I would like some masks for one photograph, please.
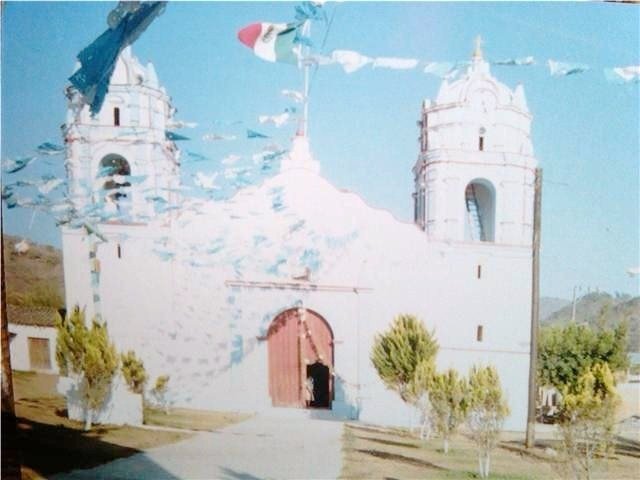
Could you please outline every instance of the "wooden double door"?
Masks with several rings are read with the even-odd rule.
[[[274,406],[309,408],[330,408],[333,395],[333,334],[329,325],[321,316],[310,310],[302,308],[293,308],[283,312],[274,319],[267,333],[269,366],[269,392]]]

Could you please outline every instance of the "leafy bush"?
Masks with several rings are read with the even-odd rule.
[[[498,374],[495,368],[490,366],[483,368],[474,366],[471,370],[468,381],[469,389],[468,399],[469,405],[467,421],[473,439],[478,449],[479,469],[480,478],[488,478],[490,469],[490,455],[497,443],[504,420],[509,415],[509,408],[503,394]]]
[[[420,360],[416,367],[412,381],[408,385],[405,395],[409,402],[415,406],[420,412],[421,418],[420,439],[426,439],[430,438],[433,428],[433,416],[432,405],[430,399],[430,390],[435,372],[435,361],[431,358]]]
[[[381,379],[388,388],[396,391],[405,402],[411,403],[416,400],[412,393],[411,385],[413,381],[417,365],[422,361],[433,362],[438,349],[438,345],[432,332],[427,331],[423,323],[414,316],[410,315],[399,315],[394,320],[389,330],[382,334],[376,336],[371,356],[371,360]]]
[[[122,362],[121,370],[128,387],[133,393],[140,394],[144,394],[144,387],[148,379],[148,377],[142,360],[137,358],[134,351],[129,351],[126,353],[121,355],[121,364]]]
[[[620,400],[614,386],[614,377],[607,363],[596,363],[582,374],[574,386],[565,388],[560,411],[560,433],[567,460],[575,479],[587,478],[592,479],[596,456],[608,453],[612,446],[613,434],[615,423],[615,412]]]
[[[458,429],[465,420],[467,412],[469,399],[469,392],[467,383],[465,379],[460,377],[457,371],[452,368],[443,373],[438,373],[434,374],[429,385],[429,397],[431,405],[433,421],[436,432],[442,437],[444,454],[448,454],[449,439]]]
[[[162,375],[157,378],[154,387],[151,392],[160,404],[164,409],[165,413],[169,413],[167,394],[168,390],[168,384],[170,379],[169,375]]]
[[[76,306],[71,315],[57,323],[56,359],[62,375],[74,374],[81,380],[82,397],[85,409],[85,430],[90,430],[94,410],[101,407],[110,389],[114,377],[118,368],[118,356],[114,345],[109,339],[106,324],[101,323],[94,319],[90,329],[86,326],[83,312]]]
[[[628,323],[624,322],[613,329],[602,328],[593,329],[588,326],[572,324],[562,327],[548,327],[541,329],[538,350],[538,376],[540,385],[554,386],[561,391],[566,387],[573,388],[580,377],[596,363],[607,363],[613,372],[626,370],[628,363],[626,351]]]

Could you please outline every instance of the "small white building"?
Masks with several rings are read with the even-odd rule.
[[[55,325],[60,316],[56,308],[44,307],[29,307],[6,304],[10,344],[11,365],[13,370],[42,372],[47,373],[58,373],[58,368],[55,355],[57,335]]]
[[[440,346],[437,361],[439,368],[453,367],[465,374],[473,364],[496,365],[512,411],[506,429],[525,429],[530,340],[532,229],[535,160],[529,135],[531,119],[521,85],[512,90],[495,80],[477,48],[466,72],[456,81],[443,83],[436,98],[423,104],[421,115],[421,147],[413,170],[415,223],[398,222],[389,212],[371,207],[357,194],[339,189],[324,179],[304,137],[296,137],[277,175],[245,187],[227,201],[180,198],[179,151],[165,133],[174,111],[150,64],[144,68],[127,48],[119,58],[104,107],[94,119],[71,90],[65,135],[70,192],[78,208],[117,211],[120,216],[95,225],[71,224],[62,230],[67,306],[80,305],[90,315],[101,314],[119,350],[134,349],[153,377],[170,374],[170,398],[175,405],[202,409],[261,410],[282,406],[305,408],[304,385],[308,376],[314,378],[315,407],[331,408],[337,415],[380,424],[407,425],[413,412],[381,383],[369,358],[375,335],[387,329],[396,314],[415,313],[435,333]],[[137,184],[126,179],[137,176],[144,178]]]

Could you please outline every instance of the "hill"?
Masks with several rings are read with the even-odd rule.
[[[629,335],[628,350],[636,352],[640,351],[640,297],[632,297],[628,295],[612,295],[605,292],[592,292],[578,299],[576,303],[576,323],[586,323],[592,326],[614,327],[627,318],[629,322]],[[568,304],[545,317],[541,315],[541,325],[565,325],[571,321],[572,313],[572,305],[569,301]]]
[[[539,308],[539,317],[542,323],[543,322],[554,313],[570,304],[571,306],[571,301],[565,299],[554,297],[540,297]]]
[[[22,238],[9,235],[3,235],[4,243],[3,257],[5,266],[5,278],[8,303],[18,304],[23,303],[45,303],[51,306],[64,307],[64,281],[61,250],[49,245],[42,245],[29,242],[29,249],[23,253],[16,252],[15,245],[20,242]]]

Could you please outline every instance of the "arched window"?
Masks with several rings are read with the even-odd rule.
[[[420,138],[421,146],[421,152],[425,152],[429,149],[428,134],[428,116],[425,112],[421,124],[421,134]]]
[[[98,177],[105,177],[105,182],[102,189],[106,191],[107,198],[113,201],[117,204],[123,199],[129,198],[126,187],[131,187],[131,183],[124,178],[131,174],[131,170],[128,161],[122,156],[115,154],[109,154],[102,159],[100,163]],[[112,190],[114,192],[108,192]]]
[[[465,193],[465,241],[476,241],[491,242],[495,241],[495,190],[492,184],[486,180],[480,179],[475,179],[466,186]]]
[[[486,130],[483,126],[481,129],[480,127],[479,134],[478,147],[479,151],[483,151],[484,149],[484,143]]]

